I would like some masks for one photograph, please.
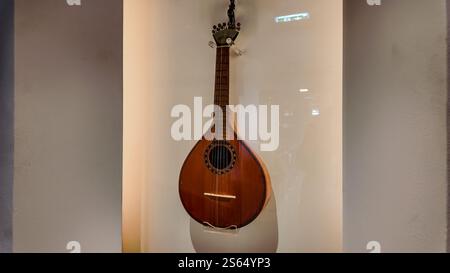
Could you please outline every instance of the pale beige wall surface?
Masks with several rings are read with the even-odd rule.
[[[121,252],[122,115],[122,0],[83,0],[81,7],[70,7],[63,0],[16,0],[15,27],[15,129],[14,202],[13,242],[15,252],[68,252],[65,245],[70,241],[79,241],[82,252]]]
[[[171,124],[176,120],[170,117],[171,108],[178,104],[193,105],[193,96],[202,96],[207,104],[213,101],[215,50],[208,47],[213,25],[226,20],[227,1],[171,0],[159,1],[125,0],[125,119],[124,191],[127,231],[123,235],[132,252],[139,248],[146,252],[227,252],[231,251],[276,252],[301,252],[342,251],[341,115],[342,73],[342,1],[314,0],[291,1],[243,0],[238,2],[237,18],[244,25],[237,44],[248,52],[242,57],[233,56],[231,69],[232,103],[255,104],[280,104],[280,146],[277,151],[260,153],[268,168],[272,178],[274,194],[271,202],[256,221],[235,235],[209,233],[198,224],[192,221],[182,207],[178,194],[178,176],[182,163],[195,142],[175,142],[170,135]],[[276,25],[274,17],[293,13],[310,12],[310,20]],[[320,109],[320,116],[312,116],[312,109]],[[310,88],[310,93],[299,93],[300,88]],[[258,143],[250,143],[254,149],[258,148]],[[141,239],[134,233],[140,231]],[[141,212],[135,213],[140,206]]]
[[[364,1],[350,0],[345,3],[345,60],[344,105],[344,251],[365,252],[368,241],[379,241],[383,252],[442,252],[446,250],[446,227],[447,215],[446,206],[447,186],[446,163],[446,133],[447,73],[446,36],[447,32],[445,0],[401,0],[383,1],[380,7],[370,7]]]

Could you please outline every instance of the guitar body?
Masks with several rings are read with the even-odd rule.
[[[239,140],[231,122],[228,122],[226,109],[229,104],[229,76],[230,48],[238,36],[240,29],[240,23],[236,24],[234,14],[235,4],[232,0],[228,13],[229,19],[228,24],[224,23],[214,26],[212,32],[217,46],[214,103],[222,111],[222,115],[214,115],[214,125],[209,135],[204,136],[197,144],[188,156],[181,170],[179,182],[179,190],[181,201],[189,215],[199,223],[216,228],[241,228],[252,222],[260,213],[267,203],[271,192],[269,176],[262,162],[243,141]],[[218,130],[217,135],[221,136],[226,132],[234,132],[234,140],[221,140],[225,137],[215,137],[215,128],[222,128],[227,130]]]
[[[198,222],[205,225],[218,228],[241,228],[252,222],[260,213],[265,206],[270,196],[270,179],[263,164],[244,142],[236,138],[233,140],[209,141],[204,138],[198,142],[187,158],[182,168],[179,183],[179,191],[181,200],[185,208],[192,218]]]

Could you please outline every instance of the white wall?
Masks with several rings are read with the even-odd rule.
[[[270,204],[253,224],[241,230],[238,235],[211,234],[190,219],[181,204],[178,194],[178,175],[183,162],[195,142],[174,142],[170,135],[170,127],[174,121],[170,116],[171,108],[178,104],[192,105],[194,96],[202,96],[207,104],[213,101],[215,50],[208,47],[212,26],[226,19],[227,1],[173,0],[125,0],[125,104],[124,179],[125,215],[125,243],[130,251],[163,252],[218,252],[222,251],[301,252],[342,251],[341,121],[342,67],[342,1],[316,0],[291,1],[253,0],[238,1],[238,20],[244,25],[237,44],[248,52],[242,57],[232,56],[231,102],[249,104],[279,104],[281,108],[281,147],[275,152],[260,153],[268,168],[272,179],[274,194]],[[311,20],[275,25],[274,17],[305,11],[311,12]],[[322,114],[316,118],[310,114],[317,106]],[[309,88],[312,92],[303,94],[298,91],[302,88]],[[136,231],[140,231],[141,238],[136,237]],[[141,208],[140,213],[136,213],[136,208]]]
[[[65,1],[55,0],[15,0],[15,105],[14,198],[14,252],[68,252],[65,245],[70,241],[79,241],[83,252],[121,252],[121,193],[122,161],[122,0],[83,0],[81,7],[69,7]]]
[[[447,186],[446,165],[446,105],[447,101],[446,10],[444,0],[401,0],[383,1],[380,7],[369,7],[364,1],[348,0],[345,4],[345,34],[344,129],[344,241],[345,251],[365,252],[367,241],[379,241],[384,252],[428,252],[445,251],[447,214],[446,207]]]

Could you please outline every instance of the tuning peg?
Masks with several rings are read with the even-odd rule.
[[[215,24],[213,27],[214,30],[218,28],[217,27]]]
[[[216,47],[216,43],[212,41],[211,40],[208,44],[211,48],[215,48]]]

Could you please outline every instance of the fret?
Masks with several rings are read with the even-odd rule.
[[[216,57],[216,64],[215,87],[215,91],[214,100],[215,104],[223,108],[225,108],[229,103],[229,66],[230,62],[229,57],[230,50],[229,47],[223,47],[217,48]],[[226,118],[226,115],[223,117]]]
[[[215,87],[214,100],[214,104],[222,108],[223,114],[223,118],[222,122],[223,128],[222,128],[224,133],[226,130],[227,113],[226,111],[229,104],[229,47],[224,47],[220,48],[217,48],[216,64]],[[215,120],[216,125],[218,122],[218,120]]]
[[[216,101],[227,102],[228,102],[229,98],[229,97],[228,95],[224,96],[226,95],[222,96],[217,96],[215,97]]]
[[[216,85],[220,84],[224,85],[228,85],[229,79],[228,77],[220,77],[222,78],[217,78],[216,81]]]

